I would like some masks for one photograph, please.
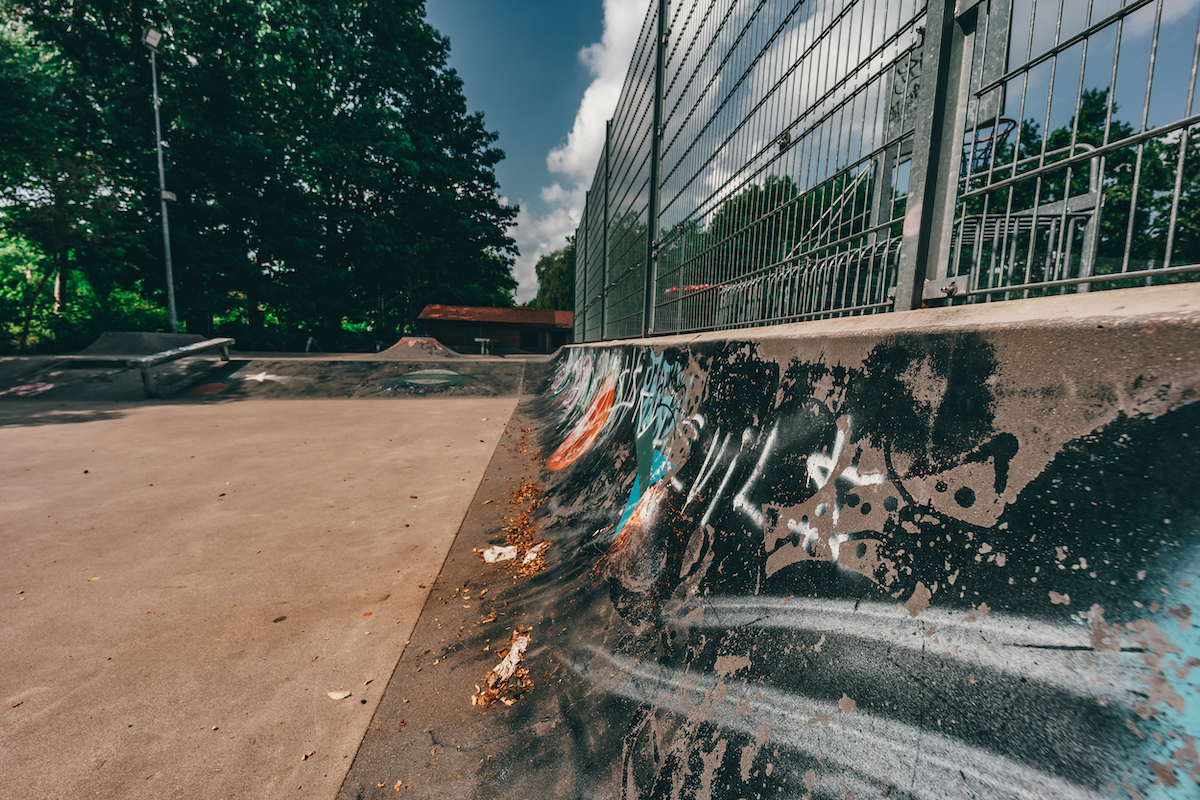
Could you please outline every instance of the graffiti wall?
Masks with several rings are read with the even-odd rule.
[[[557,360],[540,402],[546,495],[542,526],[562,557],[529,591],[545,595],[541,616],[555,618],[549,660],[560,659],[575,695],[557,702],[578,725],[570,743],[556,746],[604,789],[596,797],[1080,797],[1191,798],[1200,796],[1200,632],[1192,613],[1200,608],[1200,380],[1195,327],[1165,321],[821,338],[773,338],[571,348]]]

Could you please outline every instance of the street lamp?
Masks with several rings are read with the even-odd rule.
[[[154,115],[160,191],[161,214],[163,231],[167,293],[170,329],[173,334],[178,332],[174,290],[168,216],[167,201],[176,199],[174,194],[165,189],[165,174],[162,149],[162,140],[157,83],[157,73],[156,58],[162,38],[162,32],[148,25],[142,32],[142,42],[150,50],[151,58]]]

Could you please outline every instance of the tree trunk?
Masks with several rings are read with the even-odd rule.
[[[56,316],[61,314],[65,305],[65,284],[63,271],[61,266],[56,265],[54,272],[55,277],[54,286],[54,299],[53,312]]]

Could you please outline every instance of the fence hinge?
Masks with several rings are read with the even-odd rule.
[[[925,280],[922,293],[922,299],[927,301],[936,300],[945,300],[957,296],[968,294],[966,278],[962,276],[931,280]]]

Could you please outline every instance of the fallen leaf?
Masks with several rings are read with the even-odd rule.
[[[219,729],[219,727],[214,725],[215,726],[212,726],[211,730],[215,731]]]
[[[97,580],[100,578],[98,577],[94,577],[92,578],[88,578],[87,581],[92,581]]]
[[[10,706],[10,708],[15,708],[23,704],[24,701],[18,701]]]
[[[494,502],[494,499],[488,499],[482,503],[482,505],[486,505],[491,503]]]
[[[484,588],[480,593],[479,597],[480,595],[481,599],[483,595],[487,594],[490,589],[491,588]]]
[[[315,754],[315,751],[310,751],[303,754],[302,761],[306,761],[311,756]]]
[[[366,616],[370,616],[374,613],[372,611],[368,611],[363,614],[364,618]]]
[[[330,691],[326,694],[332,699],[337,700],[344,699],[351,696],[351,691],[340,690],[336,691]]]
[[[373,679],[369,679],[364,682],[363,686],[366,686],[373,682]]]
[[[410,499],[418,499],[418,496],[414,495],[412,495],[411,494]]]
[[[393,787],[395,791],[399,792],[402,784],[402,781],[397,781],[397,783]]]

